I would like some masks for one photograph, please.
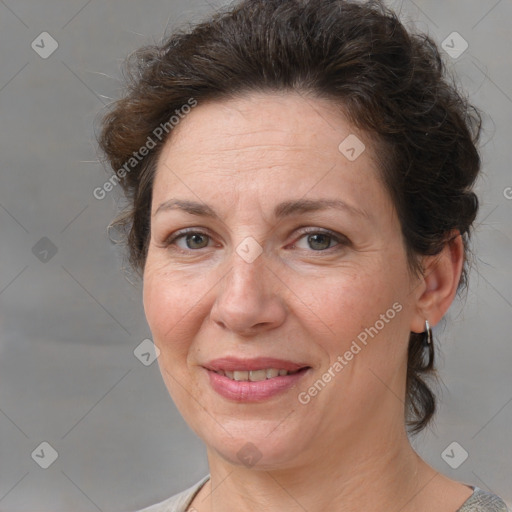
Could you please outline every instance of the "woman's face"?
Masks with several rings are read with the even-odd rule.
[[[357,436],[370,436],[402,423],[408,338],[414,315],[414,283],[408,269],[399,222],[389,197],[380,180],[369,136],[357,131],[328,101],[278,93],[248,95],[235,100],[199,104],[174,130],[159,159],[153,190],[150,242],[144,276],[144,308],[155,343],[160,350],[159,363],[165,384],[184,418],[213,452],[234,463],[284,468],[336,454],[338,449],[347,449]]]

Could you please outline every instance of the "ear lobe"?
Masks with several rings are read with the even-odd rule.
[[[416,307],[417,312],[413,319],[411,326],[411,332],[423,333],[425,329],[425,320],[429,321],[430,325],[434,326],[443,318],[453,301],[457,291],[464,262],[464,244],[459,231],[455,230],[450,233],[442,252],[434,256],[428,256],[424,258],[424,275],[420,278],[423,282],[422,290],[417,298]]]

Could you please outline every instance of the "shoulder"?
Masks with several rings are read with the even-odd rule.
[[[184,512],[200,489],[209,479],[209,475],[191,487],[161,502],[140,510],[136,512]]]
[[[493,494],[484,491],[476,487],[474,492],[457,512],[508,512],[508,508],[501,498]]]

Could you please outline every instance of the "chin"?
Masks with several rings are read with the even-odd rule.
[[[223,459],[233,465],[259,470],[282,469],[297,464],[298,459],[303,456],[307,443],[307,439],[302,431],[298,428],[291,432],[289,428],[279,431],[268,428],[268,423],[261,420],[245,421],[238,422],[234,419],[225,430],[218,425],[212,426],[206,432],[204,428],[196,432],[206,444],[209,452],[214,452]]]

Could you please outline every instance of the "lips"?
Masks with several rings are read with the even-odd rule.
[[[241,359],[237,358],[223,358],[210,361],[204,367],[208,374],[211,388],[225,398],[238,402],[258,402],[266,400],[293,387],[303,376],[310,367],[306,365],[285,360],[272,358]]]

